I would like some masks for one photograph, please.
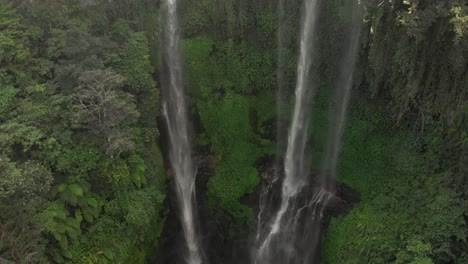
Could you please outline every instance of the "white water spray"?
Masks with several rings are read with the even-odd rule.
[[[282,198],[280,207],[272,222],[270,231],[261,243],[257,251],[255,259],[255,263],[268,263],[270,252],[270,244],[280,230],[283,218],[289,207],[292,200],[307,182],[308,171],[307,166],[307,162],[305,153],[306,149],[306,143],[309,133],[309,123],[310,117],[308,113],[310,97],[313,96],[315,85],[309,86],[309,74],[312,62],[311,50],[312,38],[315,29],[317,5],[317,0],[306,0],[302,26],[296,88],[295,95],[295,104],[291,126],[289,132],[288,143],[285,161],[285,169],[286,175],[283,182],[282,189]]]
[[[348,32],[347,41],[348,45],[345,50],[343,58],[340,64],[339,75],[335,82],[336,92],[336,104],[333,111],[331,111],[330,122],[331,124],[329,128],[324,158],[322,163],[320,184],[328,189],[332,189],[331,183],[333,185],[336,178],[338,161],[341,149],[343,133],[346,123],[347,112],[353,83],[353,77],[359,44],[361,24],[360,22],[362,15],[360,8],[357,4],[350,4],[354,6],[350,7],[352,13],[348,28]]]
[[[163,10],[165,20],[161,22],[164,26],[163,43],[161,57],[167,68],[166,81],[162,82],[163,86],[163,113],[167,123],[170,142],[169,147],[169,156],[172,168],[174,172],[175,188],[179,207],[180,219],[187,248],[187,253],[185,257],[186,264],[198,264],[202,263],[200,251],[197,238],[197,231],[195,223],[195,181],[196,171],[193,165],[191,146],[188,127],[188,116],[186,106],[182,70],[182,61],[180,47],[180,36],[177,13],[177,0],[166,0]]]
[[[308,164],[311,158],[306,154],[311,112],[310,106],[315,93],[315,82],[309,83],[314,46],[313,37],[315,31],[318,1],[314,0],[305,0],[305,13],[302,21],[302,25],[294,109],[289,134],[284,166],[285,175],[282,184],[280,204],[266,230],[262,230],[264,223],[259,222],[256,239],[256,250],[253,263],[260,264],[312,263],[319,260],[318,252],[321,233],[321,224],[324,211],[329,201],[334,197],[336,173],[336,169],[341,148],[341,139],[343,134],[353,79],[354,65],[359,44],[360,18],[358,7],[354,6],[347,34],[347,45],[344,50],[335,86],[337,90],[336,97],[336,104],[331,107],[330,123],[325,152],[320,172],[315,176],[315,180],[311,181]],[[268,206],[261,201],[259,217],[260,222],[265,217]],[[267,186],[262,196],[271,196],[273,187]]]

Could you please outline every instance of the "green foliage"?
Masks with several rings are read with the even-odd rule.
[[[87,6],[74,1],[23,1],[13,4],[0,0],[0,261],[19,263],[144,263],[147,256],[155,253],[164,222],[159,215],[165,191],[164,161],[158,143],[159,92],[155,81],[158,49],[158,1],[92,1]],[[461,1],[363,1],[367,11],[361,60],[355,77],[360,94],[354,100],[363,106],[353,113],[346,133],[339,178],[359,191],[363,200],[349,216],[332,220],[325,246],[325,260],[332,263],[468,263],[467,237],[466,170],[466,105],[467,10]],[[215,209],[222,208],[234,221],[224,224],[228,238],[247,231],[245,223],[252,221],[252,209],[240,203],[241,197],[253,191],[260,179],[253,165],[261,156],[274,154],[275,148],[269,139],[274,138],[277,55],[282,54],[284,102],[293,94],[298,25],[301,9],[301,1],[285,1],[283,43],[277,43],[276,1],[229,0],[225,1],[186,1],[181,2],[181,23],[184,33],[183,47],[189,92],[201,122],[196,143],[208,146],[217,159],[207,187],[209,204]],[[314,63],[325,76],[324,89],[333,81],[343,38],[342,30],[349,17],[341,2],[333,0],[322,4],[316,36],[320,42]],[[314,151],[320,154],[326,133],[326,102],[319,97],[313,112],[312,141]],[[382,104],[392,108],[391,112],[367,105],[364,99],[369,92]],[[394,121],[417,129],[418,137],[407,131],[394,131],[391,125]],[[220,211],[214,210],[216,222],[226,216]]]
[[[154,217],[155,219],[165,197],[164,195],[163,195],[153,187],[143,189],[131,192],[127,194],[121,198],[121,203],[124,209],[122,210],[126,213],[125,215],[125,219],[128,224],[136,226],[144,226],[151,222]]]
[[[219,43],[206,38],[188,39],[184,43],[186,59],[186,63],[189,68],[188,73],[194,92],[201,93],[206,96],[210,93],[214,93],[222,91],[234,91],[240,94],[247,95],[255,95],[261,92],[271,91],[272,87],[276,87],[276,81],[274,77],[276,62],[276,53],[270,49],[260,49],[247,45],[237,45],[233,42],[227,43]]]
[[[74,217],[70,215],[62,203],[58,202],[53,202],[43,211],[36,216],[36,224],[44,230],[52,235],[58,244],[58,249],[55,249],[50,252],[55,262],[62,263],[67,259],[71,259],[73,256],[69,250],[69,245],[77,240],[81,233],[80,225],[83,219],[83,217],[80,211],[76,211]]]
[[[344,262],[349,263],[387,263],[397,257],[396,263],[412,263],[418,260],[426,259],[438,263],[448,263],[456,259],[460,254],[456,245],[466,241],[466,229],[465,212],[466,204],[456,193],[449,189],[425,182],[427,177],[421,177],[409,182],[395,181],[393,185],[385,186],[387,195],[381,194],[357,206],[350,215],[342,219],[337,219],[332,222],[329,235],[327,239],[325,255],[328,263]],[[354,237],[352,241],[345,238],[350,236]]]
[[[141,186],[147,183],[147,181],[145,175],[145,171],[146,167],[145,163],[143,159],[137,155],[133,154],[127,160],[130,167],[131,168],[130,177],[132,181],[138,188],[139,188],[143,187]]]
[[[71,146],[66,144],[62,144],[54,138],[50,138],[48,142],[49,147],[51,151],[48,154],[48,158],[52,164],[59,172],[63,173],[67,173],[71,175],[78,176],[83,176],[87,175],[89,171],[96,169],[98,161],[100,158],[100,154],[97,148],[85,143],[81,144],[72,144]]]
[[[25,66],[30,63],[31,55],[28,46],[29,45],[27,32],[21,24],[21,17],[12,6],[11,4],[3,0],[0,3],[0,26],[1,30],[0,37],[0,63],[2,66],[0,70],[0,85],[2,86],[12,84],[16,84],[22,87],[28,83],[28,71]]]
[[[123,86],[124,80],[120,75],[116,74],[109,70],[95,70],[83,72],[79,79],[80,84],[75,90],[73,94],[73,98],[76,111],[73,116],[73,125],[77,128],[84,128],[88,130],[93,134],[103,136],[104,148],[107,154],[111,156],[119,156],[121,153],[130,151],[134,149],[134,144],[130,137],[127,125],[135,123],[139,115],[133,100],[133,95],[122,92],[118,89]]]
[[[159,114],[159,91],[153,78],[154,67],[151,65],[150,56],[149,44],[143,32],[135,32],[130,28],[128,23],[122,20],[117,20],[112,27],[112,39],[118,43],[113,53],[106,54],[105,63],[109,66],[113,68],[126,79],[124,89],[135,94],[136,103],[137,109],[140,114],[136,126],[139,128],[132,130],[135,143],[135,150],[142,160],[134,161],[135,165],[132,168],[138,167],[139,172],[132,172],[131,176],[134,183],[138,186],[145,184],[149,181],[154,183],[163,191],[165,178],[163,167],[164,166],[161,154],[159,150],[157,139],[159,135],[156,119]],[[131,155],[128,162],[132,162],[132,158],[137,156]],[[154,37],[152,33],[149,36]],[[144,164],[140,163],[144,160]]]
[[[208,200],[212,206],[218,206],[228,212],[238,221],[253,221],[252,209],[240,203],[240,198],[246,194],[251,193],[260,180],[257,171],[253,166],[254,162],[263,155],[273,153],[271,143],[260,136],[265,132],[264,127],[275,115],[273,96],[267,92],[257,96],[247,96],[241,94],[255,94],[270,88],[274,83],[272,72],[273,65],[264,63],[265,57],[260,56],[258,52],[246,47],[241,47],[237,50],[222,43],[215,43],[205,38],[185,40],[184,46],[189,78],[191,86],[195,96],[195,102],[205,131],[197,140],[202,144],[209,144],[211,150],[218,157],[219,162],[214,171],[215,175],[208,181]],[[251,119],[253,113],[257,118]]]
[[[156,121],[158,111],[159,94],[154,80],[146,34],[134,31],[134,27],[116,16],[116,6],[122,3],[99,3],[88,6],[51,0],[11,5],[5,1],[0,1],[0,146],[0,207],[14,208],[18,215],[0,213],[1,259],[18,263],[143,263],[146,256],[153,253],[163,224],[158,214],[162,204],[164,187],[163,162],[157,143],[158,131]],[[103,206],[115,203],[119,208],[115,215],[103,211]],[[150,16],[154,22],[153,13],[138,16],[139,22]],[[154,237],[145,237],[149,229]],[[139,111],[145,112],[140,119]],[[12,234],[19,236],[10,240]],[[52,181],[57,185],[51,189]]]
[[[116,184],[123,183],[125,186],[129,182],[130,174],[130,170],[127,164],[124,159],[118,158],[114,158],[112,159],[106,160],[103,164],[102,163],[98,172],[99,176],[104,178],[111,184]]]
[[[155,89],[156,85],[151,75],[154,71],[149,59],[149,45],[145,35],[143,32],[133,32],[125,21],[119,19],[113,26],[113,39],[120,44],[115,53],[108,54],[106,58],[106,64],[111,66],[126,79],[126,83],[129,91],[135,94],[150,91]]]
[[[29,152],[32,148],[36,147],[41,144],[44,137],[43,132],[35,127],[25,125],[14,121],[6,123],[0,125],[0,146],[3,152],[10,155],[15,154],[12,152],[16,152],[15,144],[19,145],[21,149],[19,151],[24,153]]]
[[[32,263],[47,263],[45,256],[45,242],[40,235],[40,231],[38,227],[31,223],[31,212],[26,212],[17,206],[6,206],[0,204],[0,260],[4,263],[23,263],[27,264]]]
[[[453,113],[466,113],[465,106],[468,95],[465,88],[468,80],[465,73],[466,63],[466,55],[468,50],[466,29],[464,30],[468,9],[458,1],[448,3],[437,1],[403,1],[403,3],[385,3],[382,8],[373,3],[367,3],[370,32],[367,36],[368,58],[362,60],[364,70],[362,72],[374,95],[389,95],[393,102],[393,112],[398,122],[407,119],[416,127],[421,130],[427,125],[454,125]]]
[[[265,148],[274,147],[271,141],[264,138],[271,139],[274,132],[272,128],[273,121],[275,120],[277,114],[276,107],[276,98],[275,94],[266,92],[248,98],[251,109],[251,116],[254,112],[255,120],[250,120],[252,128],[256,134],[254,136],[256,137],[255,141],[260,145],[264,146]],[[269,152],[269,149],[264,151]]]
[[[144,261],[145,251],[134,245],[145,242],[151,244],[159,238],[162,226],[162,222],[159,217],[158,213],[162,205],[165,196],[154,187],[136,190],[116,193],[116,198],[106,203],[104,207],[104,212],[88,229],[86,233],[82,237],[82,241],[87,242],[84,244],[74,244],[70,250],[76,255],[73,263],[84,263],[93,259],[100,263],[127,262],[141,263]],[[148,229],[149,230],[152,237],[146,237]],[[133,233],[137,236],[128,236]],[[153,247],[148,250],[154,250]]]
[[[340,179],[358,190],[361,194],[362,200],[348,216],[331,220],[325,245],[325,263],[449,263],[459,259],[463,250],[460,246],[467,242],[466,208],[468,204],[462,195],[444,184],[448,179],[445,174],[434,174],[433,170],[425,166],[424,156],[415,152],[414,135],[382,126],[384,120],[380,117],[378,110],[363,106],[353,115],[345,135],[343,158],[340,168]]]
[[[378,108],[371,105],[364,105],[351,116],[349,121],[350,125],[346,129],[341,161],[339,167],[339,179],[359,191],[363,196],[376,194],[381,192],[382,182],[388,180],[394,171],[393,166],[386,161],[391,153],[388,149],[391,145],[392,139],[392,135],[389,131],[381,112]],[[397,141],[396,144],[403,144]],[[404,158],[408,158],[407,154]]]
[[[259,33],[259,38],[261,46],[266,47],[271,47],[272,43],[276,43],[277,33],[277,28],[278,24],[277,17],[272,13],[266,13],[260,15],[255,19],[257,19],[256,23],[258,27]]]
[[[184,14],[181,26],[184,30],[184,35],[188,37],[192,37],[203,34],[203,32],[206,32],[209,26],[210,18],[206,13],[212,11],[212,3],[208,0],[201,0],[196,2],[190,1],[185,1],[188,3],[184,3],[182,11]]]
[[[12,110],[14,106],[16,94],[20,91],[19,90],[12,87],[5,87],[0,90],[0,116],[2,119],[7,117]]]
[[[18,205],[34,207],[40,200],[44,198],[46,193],[50,190],[50,186],[53,179],[51,173],[45,168],[43,166],[32,161],[28,161],[22,164],[18,165],[5,158],[0,157],[0,183],[0,205]]]
[[[60,57],[65,58],[60,60],[56,68],[57,80],[60,86],[60,90],[67,95],[73,92],[74,88],[79,85],[79,79],[84,71],[91,71],[104,68],[103,55],[104,48],[110,45],[105,38],[99,38],[91,35],[87,32],[79,28],[73,27],[66,30],[60,35]]]
[[[467,47],[465,24],[467,9],[458,1],[444,3],[437,1],[409,1],[376,3],[371,1],[363,1],[367,9],[366,48],[361,57],[359,68],[362,95],[371,92],[377,103],[387,106],[377,110],[364,105],[353,114],[346,132],[339,179],[360,191],[362,200],[349,216],[332,220],[325,246],[325,263],[466,263],[467,237],[466,209],[467,205],[466,186],[466,145],[463,141],[466,137],[466,91],[462,91],[466,85],[465,62]],[[393,121],[405,128],[398,129],[390,126]],[[416,132],[407,130],[412,127]]]
[[[249,102],[243,97],[229,91],[224,97],[199,104],[200,117],[205,128],[211,147],[212,151],[219,155],[221,160],[215,171],[215,176],[211,178],[208,184],[208,196],[212,202],[216,202],[224,209],[239,219],[248,219],[252,217],[251,210],[239,204],[239,200],[244,194],[252,192],[254,188],[259,181],[258,172],[251,166],[262,154],[261,150],[251,142],[253,135],[249,120]]]
[[[122,19],[118,19],[112,26],[112,35],[113,39],[120,43],[125,43],[134,33],[127,22]]]
[[[138,133],[136,137],[136,149],[140,156],[144,160],[145,166],[145,173],[144,178],[140,175],[140,182],[143,183],[147,182],[149,184],[157,186],[160,191],[165,191],[165,183],[166,177],[164,167],[164,161],[160,150],[158,144],[158,139],[159,133],[156,122],[155,118],[149,118],[150,114],[144,114],[145,117],[148,117],[149,123],[144,122],[142,117],[141,121],[140,119],[141,124],[146,124],[141,130],[136,130]],[[138,185],[138,181],[135,176],[134,183]]]
[[[52,235],[57,243],[57,247],[52,248],[51,255],[55,262],[62,263],[68,259],[72,259],[75,257],[71,250],[74,244],[79,243],[79,239],[82,235],[82,225],[85,221],[92,224],[99,216],[101,205],[95,195],[90,193],[88,184],[84,183],[80,184],[76,183],[69,183],[71,184],[61,183],[54,188],[58,199],[53,202],[44,210],[36,215],[35,220],[36,224],[46,232]]]
[[[249,105],[247,100],[243,97],[229,91],[226,95],[216,100],[205,101],[203,105],[200,104],[200,116],[205,126],[206,131],[211,141],[211,147],[215,153],[221,153],[223,148],[231,148],[239,143],[239,141],[246,141],[250,140],[253,134],[249,121]]]

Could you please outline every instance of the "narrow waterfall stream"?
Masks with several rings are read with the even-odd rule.
[[[279,0],[278,2],[277,15],[278,13],[277,48],[278,64],[276,70],[277,79],[276,108],[276,153],[274,165],[274,174],[270,180],[265,184],[259,198],[259,212],[257,215],[257,230],[256,239],[258,244],[261,232],[259,231],[263,229],[262,223],[266,220],[262,219],[268,214],[266,214],[270,207],[273,189],[273,185],[275,185],[280,178],[280,171],[282,160],[282,158],[280,154],[283,150],[286,140],[284,139],[286,135],[283,131],[283,122],[282,117],[284,113],[286,101],[285,98],[285,88],[286,84],[285,75],[285,65],[286,55],[284,51],[286,45],[285,40],[287,32],[286,21],[286,14],[287,0]]]
[[[161,58],[164,64],[167,68],[166,79],[162,81],[163,101],[163,113],[167,123],[168,131],[168,135],[170,140],[169,149],[169,158],[174,174],[175,190],[178,202],[179,210],[179,216],[183,231],[187,249],[185,260],[186,264],[198,264],[202,263],[202,259],[198,242],[196,221],[195,216],[195,181],[196,171],[192,159],[192,152],[188,126],[188,118],[183,81],[182,66],[182,61],[180,47],[180,31],[178,23],[177,10],[177,0],[166,0],[163,10],[165,19],[162,23],[164,32],[162,41]]]
[[[294,240],[296,224],[293,218],[295,198],[300,191],[308,182],[308,157],[306,157],[306,145],[309,133],[310,109],[310,101],[313,94],[315,85],[309,82],[309,73],[312,62],[311,49],[312,38],[315,29],[317,5],[318,0],[309,0],[305,2],[305,7],[300,38],[300,51],[297,72],[296,90],[295,92],[296,100],[294,108],[293,117],[289,132],[288,143],[284,165],[286,174],[282,186],[282,198],[280,207],[273,219],[265,236],[257,235],[257,251],[255,254],[255,263],[289,263],[290,259],[296,257],[296,253],[291,245]]]
[[[260,196],[257,232],[252,258],[254,264],[313,263],[320,257],[320,249],[323,215],[328,201],[334,197],[335,189],[336,168],[341,147],[341,139],[344,128],[348,103],[351,91],[354,67],[359,40],[359,18],[353,11],[350,17],[352,21],[347,28],[345,39],[347,44],[342,53],[334,86],[336,99],[331,101],[329,109],[329,125],[320,169],[316,175],[311,173],[309,140],[311,132],[312,106],[318,83],[313,65],[318,42],[315,36],[318,26],[318,14],[321,3],[317,0],[305,0],[300,37],[295,90],[295,100],[287,140],[283,165],[279,165],[282,159],[278,158],[276,164],[276,174]],[[189,122],[183,82],[182,59],[180,48],[180,31],[177,18],[177,0],[167,0],[162,18],[164,22],[161,58],[166,71],[162,80],[163,100],[163,113],[168,126],[169,148],[169,158],[174,174],[174,182],[180,220],[185,241],[186,253],[184,263],[197,264],[203,263],[196,218],[195,193],[195,182],[196,170],[192,160],[191,140],[188,126]],[[285,27],[280,24],[285,20],[284,15],[285,1],[280,0],[278,10],[279,20],[278,35],[278,66],[277,70],[278,82],[277,105],[278,117],[285,109],[285,102],[284,57],[283,52]],[[277,134],[278,140],[286,136]],[[277,129],[282,125],[278,120]],[[278,152],[284,151],[278,146]]]
[[[310,125],[312,112],[311,105],[313,101],[318,80],[311,80],[312,65],[314,58],[314,35],[316,31],[319,2],[315,0],[305,0],[305,9],[302,21],[302,30],[300,36],[300,45],[295,93],[295,100],[284,162],[284,176],[281,187],[281,200],[276,211],[268,216],[268,210],[272,210],[271,204],[274,188],[280,177],[278,173],[263,190],[260,201],[256,239],[256,247],[254,251],[253,261],[257,264],[310,263],[315,263],[320,256],[319,250],[321,239],[321,223],[324,211],[329,201],[335,194],[335,183],[338,159],[341,149],[341,140],[344,129],[353,80],[353,75],[359,43],[361,14],[357,5],[350,4],[349,8],[350,12],[345,34],[346,45],[339,63],[338,75],[334,84],[335,92],[335,100],[331,100],[329,112],[329,123],[324,152],[320,169],[317,175],[311,175],[310,160],[308,145],[310,134]],[[280,50],[278,56],[278,95],[282,96],[284,87],[281,73],[282,55]],[[283,28],[279,24],[278,35],[278,49],[283,49],[281,38]],[[284,2],[280,0],[279,4],[280,8],[284,7]],[[283,16],[279,9],[280,24]],[[282,102],[278,102],[277,107],[283,107]]]
[[[468,264],[468,0],[70,0],[0,0],[0,264],[58,263],[67,264],[363,264],[371,263]]]
[[[329,190],[333,190],[336,178],[338,161],[341,149],[342,138],[346,122],[347,113],[353,82],[353,75],[359,46],[360,34],[360,23],[362,19],[362,11],[358,4],[349,3],[350,6],[348,8],[351,13],[348,19],[346,29],[347,36],[345,36],[347,46],[343,53],[340,63],[339,74],[335,82],[335,86],[336,90],[334,104],[330,104],[329,117],[329,123],[325,153],[322,159],[322,165],[320,173],[319,184]]]

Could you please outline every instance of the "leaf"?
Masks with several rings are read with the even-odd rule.
[[[48,210],[44,212],[45,216],[48,218],[53,218],[57,216],[59,211],[53,210]]]
[[[76,240],[80,234],[80,232],[76,231],[78,230],[70,226],[67,226],[66,229],[69,236],[71,238],[74,240]]]
[[[64,261],[63,257],[59,254],[57,253],[58,252],[54,253],[54,261],[57,263],[63,263]]]
[[[54,237],[57,241],[60,241],[61,237],[61,234],[58,232],[51,232]]]
[[[83,213],[84,218],[87,222],[91,223],[95,220],[94,219],[93,213],[89,207],[87,208],[83,208],[81,209]]]
[[[58,210],[54,212],[56,213],[55,214],[56,218],[57,218],[64,221],[66,220],[66,215],[67,217],[66,211],[62,210]]]
[[[78,197],[72,194],[69,197],[69,199],[67,201],[70,205],[75,206],[78,204]]]
[[[37,92],[44,92],[46,89],[44,84],[36,84],[34,87],[34,91]]]
[[[80,210],[76,210],[75,213],[75,217],[76,221],[80,222],[80,224],[83,219],[83,216]]]
[[[71,184],[67,187],[71,190],[71,192],[77,196],[81,197],[82,195],[83,197],[83,188],[77,184]]]
[[[63,184],[58,185],[57,188],[57,192],[60,193],[61,193],[66,189],[67,185],[62,183]]]
[[[61,235],[65,234],[66,230],[66,226],[62,223],[57,223],[55,228],[55,232],[60,233]],[[60,240],[59,238],[58,240]]]
[[[139,188],[141,188],[141,180],[139,175],[134,175],[134,177],[132,177],[133,183]]]
[[[69,259],[73,259],[71,258],[73,257],[71,252],[69,251],[71,250],[65,249],[61,251],[62,255]]]
[[[70,218],[67,222],[68,227],[69,227],[77,229],[81,228],[80,227],[80,221],[77,220],[79,219],[76,219]],[[67,231],[71,231],[69,230],[71,229],[67,228]]]
[[[104,251],[103,249],[103,253],[107,259],[112,260],[114,259],[114,255],[112,251],[108,249],[105,249]]]
[[[98,203],[96,199],[94,198],[88,198],[87,201],[88,205],[94,208],[97,208],[98,207]]]
[[[58,239],[59,244],[61,247],[62,248],[67,248],[68,246],[68,241],[67,236],[63,234],[62,236],[61,234],[59,241]]]

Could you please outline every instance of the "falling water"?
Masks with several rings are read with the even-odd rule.
[[[290,256],[294,255],[294,248],[289,248],[288,245],[279,246],[278,243],[291,241],[291,239],[285,239],[280,237],[283,235],[295,236],[294,228],[298,226],[291,222],[293,210],[288,210],[296,200],[295,197],[307,183],[308,171],[306,149],[307,138],[309,134],[310,106],[310,99],[313,95],[314,85],[309,86],[309,74],[312,62],[311,50],[312,38],[315,28],[317,4],[317,0],[306,0],[301,32],[300,49],[295,96],[295,104],[291,126],[289,132],[287,151],[284,165],[286,174],[282,186],[282,198],[280,207],[271,224],[269,232],[264,238],[258,237],[258,246],[255,258],[255,263],[287,263],[289,258],[281,259],[277,257],[278,251],[281,247],[286,251],[284,255]]]
[[[360,14],[357,7],[353,8],[352,20],[346,33],[347,37],[347,44],[340,62],[339,75],[335,84],[336,90],[336,105],[332,108],[327,141],[321,169],[315,180],[311,181],[308,164],[309,158],[306,147],[309,134],[310,110],[310,105],[315,92],[315,84],[309,82],[312,60],[312,53],[314,44],[312,39],[315,29],[318,0],[305,0],[305,14],[303,18],[302,25],[294,110],[290,128],[284,166],[285,175],[282,184],[281,195],[281,201],[275,214],[267,227],[263,227],[262,217],[266,219],[266,208],[265,201],[260,201],[259,225],[256,238],[256,251],[253,259],[256,264],[291,263],[313,263],[317,261],[321,230],[321,222],[323,214],[328,202],[334,195],[334,189],[337,163],[341,147],[341,142],[352,84],[354,67],[359,42]],[[268,185],[261,197],[264,200],[273,193],[274,187]],[[280,0],[280,6],[285,3]]]
[[[346,43],[349,44],[345,47],[343,58],[340,63],[339,75],[335,83],[336,90],[336,104],[330,112],[330,123],[326,145],[325,156],[324,154],[320,175],[319,184],[329,190],[333,190],[333,186],[335,182],[338,159],[340,153],[343,133],[346,122],[346,117],[353,81],[353,74],[359,46],[362,12],[358,4],[348,3],[353,6],[350,9],[350,20],[347,24],[347,30]]]
[[[286,0],[279,0],[277,9],[278,17],[277,46],[277,51],[278,61],[276,75],[277,73],[277,85],[278,87],[276,97],[277,120],[276,121],[276,151],[274,175],[271,175],[267,182],[263,182],[262,191],[259,199],[259,212],[257,216],[257,233],[256,240],[258,241],[263,230],[262,224],[268,216],[269,205],[272,203],[272,196],[273,188],[280,178],[280,171],[282,159],[280,153],[282,152],[284,143],[284,135],[282,127],[282,118],[284,110],[285,100],[284,92],[285,88],[285,78],[284,67],[286,54],[285,53],[286,46],[285,42],[286,28],[286,21],[285,17],[286,13]]]
[[[277,154],[276,165],[281,162],[280,155],[278,155],[281,150],[283,146],[285,133],[283,133],[282,124],[282,118],[284,110],[285,102],[285,98],[284,94],[286,83],[285,77],[286,45],[287,26],[286,19],[286,9],[287,5],[286,0],[279,0],[277,12],[278,14],[277,50],[278,61],[276,73],[277,75],[277,96],[276,100],[277,112],[276,134]],[[275,175],[276,178],[278,175]]]
[[[160,23],[165,26],[163,27],[161,58],[166,67],[165,79],[162,80],[163,96],[163,111],[168,127],[168,135],[170,140],[169,151],[169,156],[172,168],[174,171],[175,189],[179,206],[180,218],[187,248],[187,254],[185,258],[186,263],[193,264],[201,264],[201,256],[197,238],[197,232],[195,222],[195,178],[196,174],[191,155],[191,145],[188,128],[188,116],[185,99],[182,71],[182,61],[180,49],[180,36],[177,13],[177,0],[166,0],[165,5],[162,9],[164,20]]]

